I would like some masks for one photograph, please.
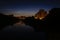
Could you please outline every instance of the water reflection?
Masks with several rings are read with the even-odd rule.
[[[17,26],[15,25],[20,26],[26,26],[24,22],[20,21],[20,22],[13,24],[13,26]]]
[[[20,39],[20,37],[28,39],[26,38],[37,38],[41,40],[45,40],[46,38],[46,33],[44,32],[34,32],[34,29],[28,25],[25,25],[24,22],[20,21],[20,22],[13,24],[15,25],[10,25],[2,30],[4,31],[0,33],[0,37],[4,38],[2,37],[9,38],[15,38],[13,39],[18,38]]]
[[[3,31],[9,32],[13,31],[11,32],[33,32],[35,30],[33,28],[28,25],[25,25],[24,22],[21,21],[12,25],[10,25],[3,29]]]

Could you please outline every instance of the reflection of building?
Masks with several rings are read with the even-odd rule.
[[[35,19],[43,19],[47,14],[47,13],[44,9],[42,9],[40,10],[39,11],[36,15],[35,13]]]

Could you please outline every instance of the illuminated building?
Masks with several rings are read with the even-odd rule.
[[[40,9],[42,10],[39,10],[39,12],[35,14],[35,19],[40,19],[40,20],[44,18],[47,14],[47,13],[44,9]]]

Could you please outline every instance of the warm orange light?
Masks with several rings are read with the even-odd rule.
[[[40,19],[41,20],[45,17],[35,17],[35,19]]]
[[[39,18],[41,20],[44,18]]]

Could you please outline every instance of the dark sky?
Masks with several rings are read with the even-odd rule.
[[[38,12],[38,10],[43,8],[44,9],[48,11],[50,9],[56,7],[60,7],[60,1],[58,0],[0,0],[0,12],[3,12],[5,14],[11,14],[20,15],[24,15],[28,16],[29,15],[33,15]]]

